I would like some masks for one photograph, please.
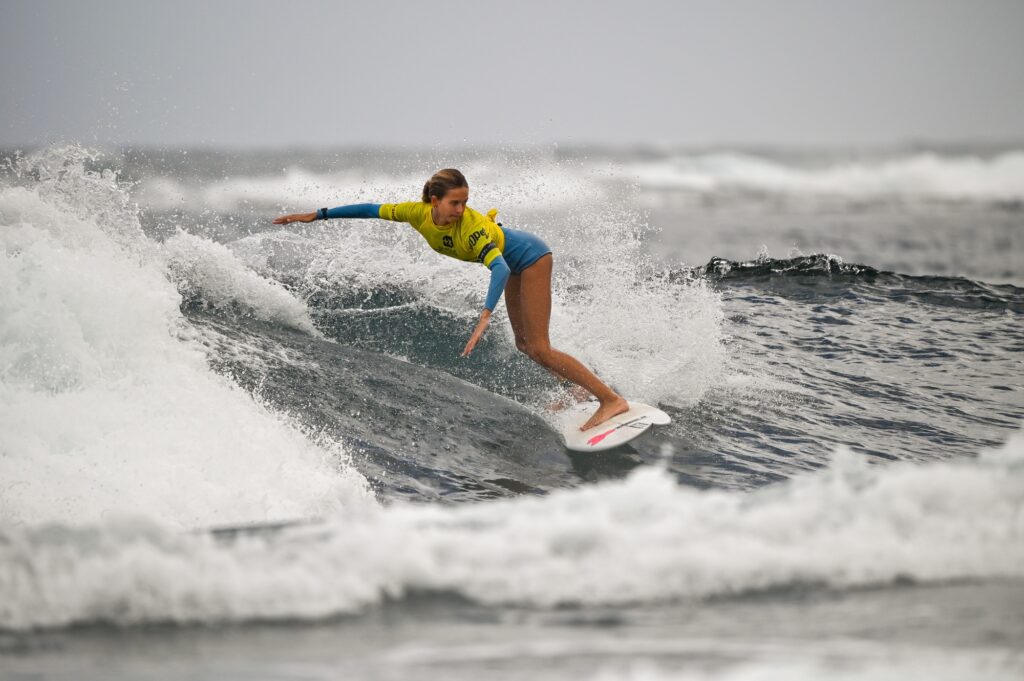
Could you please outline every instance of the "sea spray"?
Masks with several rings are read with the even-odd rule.
[[[538,158],[527,170],[496,170],[492,164],[478,163],[465,168],[471,187],[470,203],[481,211],[497,206],[499,223],[539,235],[552,247],[554,260],[550,335],[553,345],[576,356],[626,395],[650,402],[666,401],[678,405],[696,403],[705,390],[719,381],[726,358],[723,341],[721,297],[702,280],[673,278],[646,254],[644,244],[654,229],[631,207],[636,188],[610,188],[599,175]],[[372,220],[337,220],[298,225],[243,237],[227,245],[241,260],[266,277],[288,282],[299,294],[338,316],[375,310],[384,291],[392,311],[396,303],[412,303],[460,321],[470,330],[483,305],[489,275],[485,268],[437,256],[409,226]],[[338,190],[351,201],[416,201],[417,183],[372,178]],[[505,351],[500,361],[515,353],[514,338],[500,303],[488,334],[501,338]],[[571,212],[556,221],[550,217],[552,208],[571,208]],[[396,352],[386,345],[379,350]]]

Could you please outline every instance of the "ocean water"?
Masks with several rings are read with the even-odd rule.
[[[3,153],[0,184],[0,679],[210,679],[1017,679],[1024,670],[1024,149],[906,149],[865,152],[708,149],[360,149],[260,152],[165,149],[97,150],[68,146]],[[502,307],[472,358],[458,358],[484,300],[488,272],[432,253],[412,229],[378,220],[272,226],[275,215],[346,203],[414,200],[429,173],[450,165],[465,170],[477,209],[499,208],[502,223],[539,234],[555,251],[551,336],[626,395],[661,405],[674,422],[602,456],[570,454],[549,425],[565,389],[516,351]]]

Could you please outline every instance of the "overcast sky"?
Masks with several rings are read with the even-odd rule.
[[[594,2],[543,0],[273,2],[208,0],[118,1],[0,0],[0,145],[23,145],[59,141],[106,144],[204,145],[246,147],[368,145],[429,146],[439,144],[657,143],[706,144],[755,143],[840,146],[892,144],[915,140],[952,141],[1024,140],[1024,0],[703,0]]]

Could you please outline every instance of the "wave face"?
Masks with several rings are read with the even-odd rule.
[[[135,212],[113,174],[86,170],[87,154],[77,149],[53,151],[24,162],[36,181],[0,190],[0,235],[3,257],[0,263],[3,376],[0,394],[0,473],[5,485],[0,514],[6,524],[95,522],[112,514],[143,514],[180,527],[342,511],[348,503],[365,503],[365,481],[344,465],[345,452],[334,445],[313,443],[296,424],[274,414],[229,380],[211,371],[194,331],[179,311],[182,298],[168,275],[182,261],[181,248],[164,248],[145,237]],[[268,300],[264,308],[279,305],[284,291],[264,281],[262,293],[249,289],[250,295]],[[303,306],[293,300],[291,321],[302,326]],[[213,279],[214,266],[193,263]],[[236,263],[238,279],[253,276]],[[199,248],[195,262],[206,256]]]

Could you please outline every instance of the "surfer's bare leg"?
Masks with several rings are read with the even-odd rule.
[[[522,314],[521,281],[520,275],[510,275],[504,290],[506,307],[510,323],[513,330],[516,346],[519,351],[530,356],[529,349],[526,340]],[[589,398],[590,393],[563,376],[551,367],[543,367],[557,379],[571,384],[577,390],[582,391],[583,395],[578,397],[581,401]]]
[[[521,279],[519,275],[511,275],[505,284],[504,297],[509,320],[513,331],[517,349],[525,354],[529,355],[522,319],[521,298]],[[552,369],[545,367],[555,378],[572,386],[569,390],[571,397],[578,402],[588,399],[590,394],[587,390],[572,382]],[[552,406],[552,409],[563,408],[568,405]]]
[[[514,332],[517,323],[511,312],[512,307],[518,307],[518,323],[521,327],[526,347],[525,351],[533,360],[569,381],[584,388],[598,399],[600,404],[596,412],[580,429],[584,430],[593,427],[616,415],[628,410],[628,403],[575,358],[552,347],[549,338],[549,327],[551,307],[551,278],[553,258],[547,253],[519,275],[513,300],[506,299]],[[517,332],[517,347],[519,347],[519,336]],[[506,284],[506,296],[510,290]]]
[[[518,350],[528,354],[522,320],[521,301],[521,276],[512,274],[508,278],[504,290],[504,297],[509,320],[514,334],[515,344]]]

